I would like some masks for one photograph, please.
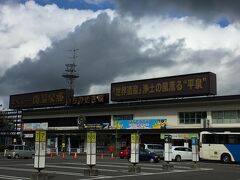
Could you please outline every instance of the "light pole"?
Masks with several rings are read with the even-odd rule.
[[[117,137],[118,139],[117,132],[117,128],[116,128],[115,141],[115,155],[117,155]]]

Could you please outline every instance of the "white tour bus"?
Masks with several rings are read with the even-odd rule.
[[[220,160],[225,163],[235,162],[236,161],[240,162],[240,133],[234,132],[210,132],[204,131],[200,133],[200,157],[201,159],[212,160]]]

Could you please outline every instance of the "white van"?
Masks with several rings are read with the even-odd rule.
[[[9,145],[5,151],[5,154],[4,155],[9,159],[13,158],[17,159],[20,158],[33,158],[34,156],[34,152],[35,154],[34,150],[32,150],[29,146],[23,145]]]
[[[142,144],[139,146],[143,147],[143,148],[155,153],[161,157],[159,158],[163,158],[164,156],[164,146],[161,144]]]

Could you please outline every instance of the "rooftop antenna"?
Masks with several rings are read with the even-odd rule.
[[[75,49],[75,48],[71,50],[68,50],[72,52],[73,52],[73,56],[70,58],[73,59],[73,62],[68,64],[65,64],[65,69],[66,67],[65,71],[62,76],[63,77],[66,79],[67,87],[68,89],[72,89],[73,91],[74,85],[74,80],[79,77],[79,75],[76,71],[76,67],[77,65],[75,63],[76,57],[77,59],[76,51],[80,50],[79,49]]]

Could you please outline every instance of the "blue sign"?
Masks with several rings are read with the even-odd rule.
[[[191,139],[192,143],[192,145],[198,145],[198,142],[196,137],[192,137]]]
[[[114,127],[117,129],[166,129],[166,123],[167,119],[146,119],[142,120],[115,120],[114,123]]]

